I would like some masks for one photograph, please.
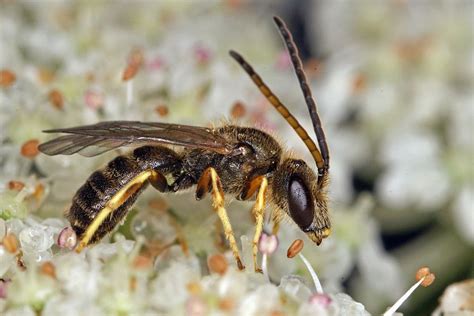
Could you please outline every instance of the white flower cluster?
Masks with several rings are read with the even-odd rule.
[[[204,315],[223,312],[247,315],[274,313],[308,315],[317,312],[323,315],[337,315],[342,311],[355,315],[368,315],[363,306],[344,294],[326,295],[324,301],[314,298],[312,291],[298,276],[284,276],[278,286],[268,281],[263,275],[248,271],[240,273],[235,266],[228,266],[226,258],[222,257],[221,267],[209,263],[210,274],[204,270],[199,258],[190,252],[184,252],[180,246],[176,245],[163,250],[154,261],[139,252],[142,247],[143,239],[133,242],[118,236],[116,243],[102,243],[79,254],[64,248],[60,243],[61,228],[65,223],[57,219],[49,219],[39,222],[29,217],[24,220],[17,219],[0,220],[0,232],[4,241],[0,248],[0,309],[6,315],[34,315],[39,311],[46,315],[62,315],[66,312],[72,315],[83,315],[89,313],[96,315],[126,314],[141,315],[172,314]],[[245,256],[250,257],[250,242],[243,236],[242,243],[248,251]]]
[[[308,73],[318,84],[314,87],[331,150],[331,188],[333,235],[319,247],[307,247],[300,252],[315,269],[326,291],[322,294],[306,281],[312,278],[303,260],[287,259],[286,250],[295,239],[308,239],[293,225],[282,223],[276,248],[265,255],[265,275],[253,273],[249,239],[253,233],[249,204],[236,201],[227,207],[236,236],[242,236],[240,243],[247,271],[238,272],[220,237],[209,201],[196,202],[191,194],[161,197],[151,190],[144,193],[118,230],[98,244],[78,254],[71,250],[77,241],[62,214],[86,177],[114,156],[113,152],[89,159],[75,156],[49,157],[38,153],[37,144],[48,139],[44,129],[82,125],[108,120],[160,121],[203,126],[224,116],[241,123],[260,127],[285,136],[285,145],[304,155],[305,147],[227,55],[229,48],[241,51],[307,127],[311,126],[289,63],[265,6],[231,1],[227,3],[156,1],[111,6],[104,2],[52,2],[47,4],[23,2],[1,4],[0,19],[0,311],[1,315],[155,315],[159,314],[214,315],[226,314],[247,315],[368,315],[367,309],[379,313],[398,298],[408,283],[404,278],[414,270],[414,263],[403,264],[414,252],[396,258],[384,249],[379,235],[387,224],[383,210],[398,211],[401,228],[412,220],[412,214],[435,213],[447,204],[457,227],[465,239],[472,242],[472,222],[464,220],[472,214],[472,168],[463,167],[472,155],[472,137],[465,136],[473,115],[469,92],[455,90],[438,75],[448,73],[452,82],[463,82],[471,73],[462,69],[464,59],[458,61],[445,51],[450,40],[465,52],[473,49],[458,46],[466,37],[464,27],[433,35],[432,44],[421,78],[401,79],[412,66],[410,59],[421,47],[412,52],[404,41],[393,53],[387,26],[375,31],[372,19],[356,10],[347,23],[360,23],[360,28],[349,27],[356,35],[374,32],[377,37],[330,59],[319,73]],[[374,179],[375,191],[357,195],[350,180],[356,171]],[[447,250],[458,239],[448,239],[442,230],[441,243]],[[373,209],[384,225],[380,226],[373,216]],[[455,108],[447,112],[443,106],[448,102]],[[268,23],[260,21],[268,14]],[[225,256],[210,259],[222,252]]]

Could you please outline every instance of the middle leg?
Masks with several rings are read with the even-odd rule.
[[[212,191],[213,207],[222,223],[225,235],[228,241],[239,269],[244,271],[245,267],[241,260],[239,252],[232,228],[225,208],[224,207],[224,194],[221,182],[215,169],[209,166],[204,172],[198,182],[196,190],[196,198],[201,199],[207,191]]]

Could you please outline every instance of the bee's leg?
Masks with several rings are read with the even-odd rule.
[[[215,246],[219,251],[223,252],[227,250],[228,248],[226,243],[225,236],[222,225],[220,221],[221,220],[217,218],[214,224],[215,228],[214,229],[215,232],[214,237],[214,242]]]
[[[207,192],[212,191],[213,207],[222,223],[225,235],[228,240],[235,259],[240,270],[245,269],[240,257],[239,251],[227,213],[224,207],[224,194],[220,180],[214,168],[208,167],[204,172],[199,179],[196,190],[196,197],[199,201]]]
[[[179,244],[182,250],[186,257],[190,256],[189,255],[189,247],[183,231],[181,225],[177,222],[175,217],[170,214],[170,223],[173,227],[175,229],[176,235],[176,240]]]
[[[87,227],[75,250],[78,253],[89,244],[94,235],[102,224],[118,209],[128,201],[131,197],[135,198],[146,185],[147,180],[151,177],[152,172],[149,170],[140,173],[116,193],[114,195],[106,204],[104,208],[96,215],[91,223]]]
[[[196,183],[194,179],[190,176],[186,174],[182,174],[177,177],[177,178],[169,187],[170,191],[175,192],[182,190],[184,190],[190,187]]]
[[[263,229],[263,225],[265,205],[265,197],[266,191],[268,184],[268,180],[263,176],[258,176],[250,181],[242,193],[241,196],[242,199],[247,199],[251,197],[257,191],[257,195],[255,203],[252,209],[252,213],[255,217],[256,224],[256,228],[252,244],[253,256],[254,267],[256,272],[261,272],[261,270],[258,266],[257,260],[258,248],[258,243]]]
[[[98,214],[87,228],[84,235],[76,248],[76,252],[80,252],[84,247],[88,245],[93,236],[99,228],[100,225],[103,225],[107,218],[111,216],[115,212],[134,195],[145,187],[147,180],[154,187],[161,192],[165,192],[167,190],[168,186],[166,179],[160,172],[153,170],[146,170],[135,177],[112,197],[105,206]]]

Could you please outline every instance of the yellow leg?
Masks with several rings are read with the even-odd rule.
[[[240,256],[236,241],[233,232],[227,213],[224,207],[224,195],[221,183],[219,178],[214,168],[211,167],[205,170],[199,181],[197,190],[201,190],[201,187],[205,187],[208,183],[210,177],[212,189],[213,207],[222,223],[225,235],[228,241],[239,269],[241,270],[246,269],[242,262]]]
[[[144,171],[138,175],[129,182],[114,195],[107,203],[103,209],[99,212],[91,223],[87,228],[82,238],[79,243],[76,247],[75,251],[79,253],[85,247],[89,244],[89,242],[100,226],[106,219],[109,216],[118,208],[132,195],[142,187],[152,174],[152,171]]]
[[[256,222],[256,228],[253,241],[253,257],[254,267],[256,272],[261,272],[261,270],[258,266],[257,260],[258,248],[258,243],[263,229],[263,225],[265,204],[265,195],[268,184],[267,178],[262,177],[260,181],[259,189],[257,195],[256,201],[252,210],[253,215],[255,216]]]

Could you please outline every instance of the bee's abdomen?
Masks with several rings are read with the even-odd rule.
[[[83,238],[86,231],[100,212],[104,211],[108,204],[119,192],[123,188],[130,184],[131,181],[135,181],[140,175],[149,170],[155,170],[165,175],[169,173],[180,165],[180,160],[177,154],[173,151],[164,147],[145,146],[136,149],[127,155],[117,157],[108,163],[105,168],[94,172],[79,189],[74,197],[70,208],[66,215],[79,239]],[[127,194],[119,204],[101,223],[90,239],[89,244],[96,243],[108,233],[114,229],[117,224],[121,222],[140,194],[147,186],[149,182],[145,181],[133,185],[133,192]]]

